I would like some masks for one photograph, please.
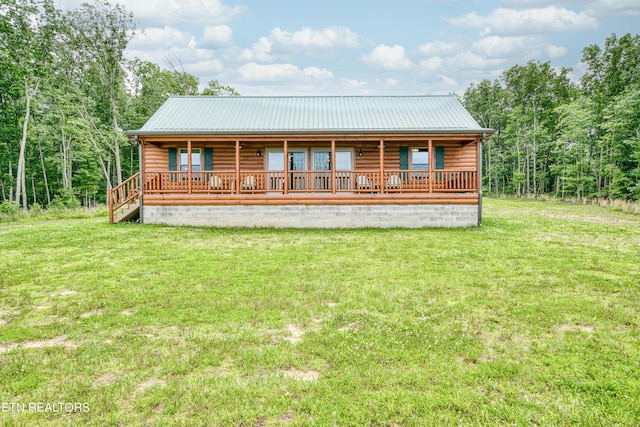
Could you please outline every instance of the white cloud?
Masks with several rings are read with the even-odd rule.
[[[438,79],[439,78],[442,85],[447,87],[450,88],[455,88],[459,85],[458,84],[456,80],[450,77],[443,75],[438,75]]]
[[[426,43],[422,45],[418,48],[419,53],[426,56],[437,55],[445,55],[459,52],[463,47],[463,43],[454,42],[450,42],[436,41],[434,42]]]
[[[586,12],[590,15],[600,17],[631,16],[640,16],[640,2],[637,0],[593,0],[588,3],[586,7]]]
[[[149,49],[156,48],[170,48],[175,46],[186,47],[195,40],[193,36],[176,28],[168,26],[161,28],[154,27],[145,29],[143,33],[136,34],[129,44],[128,49],[134,49],[145,48]]]
[[[304,28],[295,32],[288,32],[276,27],[270,32],[269,36],[260,37],[258,41],[249,48],[242,51],[240,58],[246,62],[272,62],[278,59],[284,59],[282,54],[290,54],[303,50],[306,55],[312,56],[315,50],[322,50],[324,51],[339,48],[356,48],[360,45],[358,35],[345,27],[334,26],[318,30],[308,28]],[[281,56],[276,58],[277,53]]]
[[[111,4],[119,3],[124,6],[126,10],[133,13],[136,20],[140,22],[143,26],[156,24],[160,22],[170,22],[174,24],[207,25],[226,23],[246,11],[246,6],[228,6],[222,0],[119,0]],[[55,0],[56,5],[63,9],[74,9],[87,0]]]
[[[430,73],[430,72],[434,72],[441,69],[444,65],[445,59],[441,57],[435,56],[419,62],[418,68],[422,71]]]
[[[376,46],[369,54],[362,55],[361,59],[366,63],[376,68],[388,71],[397,71],[408,70],[414,67],[414,65],[408,57],[406,56],[404,47],[397,45],[391,47],[383,44]]]
[[[223,62],[215,56],[215,52],[210,49],[200,48],[193,35],[171,27],[149,28],[142,34],[136,35],[129,44],[126,53],[128,58],[138,58],[144,61],[153,62],[163,67],[167,67],[167,62],[170,58],[176,67],[183,68],[189,73],[202,76],[221,72],[224,68]]]
[[[190,73],[199,74],[197,75],[205,74],[217,73],[221,72],[224,68],[224,64],[218,59],[209,59],[211,60],[200,61],[189,65],[188,70]]]
[[[561,3],[566,6],[570,5],[574,5],[579,8],[583,8],[587,15],[595,17],[599,19],[607,17],[624,16],[635,16],[640,15],[640,2],[637,0],[563,0],[560,2],[557,0],[503,0],[499,3],[504,7],[518,9],[535,8],[553,5],[557,5]]]
[[[543,57],[554,58],[564,57],[569,51],[564,47],[552,45],[547,39],[541,36],[527,36],[517,37],[509,36],[505,37],[493,36],[489,36],[480,39],[473,44],[473,50],[481,55],[492,58],[539,58]]]
[[[260,82],[271,82],[284,81],[291,82],[303,80],[313,80],[334,79],[333,73],[329,70],[316,67],[309,67],[301,69],[292,64],[260,64],[253,62],[242,65],[238,70],[241,79],[245,81]]]
[[[597,29],[598,24],[597,19],[583,12],[577,13],[571,10],[554,6],[548,6],[543,8],[539,8],[519,10],[502,8],[496,9],[486,16],[482,16],[474,12],[452,18],[445,18],[446,22],[456,26],[474,28],[482,31],[482,35],[511,35],[542,34],[554,32],[562,32]]]
[[[561,58],[565,57],[568,53],[569,52],[567,48],[563,46],[560,46],[550,45],[546,47],[546,56],[551,59]]]
[[[392,88],[398,86],[399,82],[400,83],[397,79],[391,78],[386,78],[383,80],[383,84],[385,88]]]
[[[271,51],[273,43],[271,40],[266,37],[260,37],[259,41],[255,43],[248,49],[244,49],[240,55],[241,59],[248,62],[252,61],[267,62],[271,62],[273,58],[271,54]]]
[[[228,25],[218,25],[216,26],[208,26],[204,27],[203,33],[199,45],[203,47],[215,48],[227,46],[231,43],[233,31]]]
[[[504,60],[500,58],[488,58],[470,51],[466,51],[451,57],[434,57],[421,61],[418,66],[419,70],[424,73],[431,74],[437,73],[451,75],[455,72],[462,73],[472,70],[489,71],[499,68],[504,64]]]
[[[359,36],[348,28],[340,26],[334,26],[318,30],[311,29],[306,27],[293,33],[277,28],[273,29],[270,34],[270,39],[278,45],[285,47],[321,49],[344,48],[357,48],[359,45]]]

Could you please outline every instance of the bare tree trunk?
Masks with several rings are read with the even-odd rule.
[[[50,192],[48,182],[45,165],[41,145],[39,139],[38,142],[38,146],[41,163],[43,175],[43,178],[45,186],[47,199],[47,203],[50,204],[51,202]]]
[[[487,181],[488,185],[488,192],[490,195],[492,187],[491,166],[491,143],[488,143],[487,146],[487,172],[488,177]]]
[[[9,190],[9,201],[13,201],[14,192],[12,183],[10,181]],[[12,177],[13,177],[13,172],[11,159],[9,156],[9,176]]]
[[[117,181],[118,185],[122,183],[122,172],[120,154],[119,139],[119,135],[120,131],[117,119],[117,105],[115,97],[115,87],[112,86],[110,89],[110,99],[113,118],[114,141],[113,146],[113,150],[115,158],[115,169]]]
[[[530,145],[528,142],[525,146],[526,150],[526,159],[525,157],[526,165],[526,193],[528,197],[530,194],[530,187],[531,189],[530,182]]]
[[[519,135],[516,135],[516,140],[517,160],[517,170],[520,175],[521,172],[521,154],[519,140]],[[521,186],[520,179],[518,179],[517,190],[517,195],[521,197]]]
[[[93,146],[96,151],[98,160],[100,165],[107,184],[107,189],[111,188],[111,181],[109,169],[109,166],[105,165],[104,159],[102,158],[102,154],[100,149],[91,132],[89,132],[89,138],[91,141]]]
[[[33,202],[34,204],[37,203],[37,200],[35,186],[35,179],[33,175],[33,173],[31,177],[32,184]]]
[[[63,188],[66,191],[72,189],[72,152],[71,139],[67,140],[67,137],[64,130],[64,111],[62,114],[62,119],[60,124],[61,132],[61,168]]]
[[[537,118],[535,100],[535,96],[533,99],[533,110],[534,118],[533,125],[533,191],[534,195],[537,195],[537,137],[536,133],[537,129]]]
[[[2,169],[0,164],[0,187],[2,191],[2,200],[3,202],[6,201],[6,196],[4,183],[2,179]]]
[[[20,144],[17,173],[16,178],[16,201],[20,201],[22,198],[22,208],[26,213],[27,209],[26,186],[25,179],[25,153],[27,138],[29,119],[30,121],[30,108],[32,93],[30,92],[27,78],[25,77],[24,82],[26,105],[26,109],[21,140],[20,139]]]

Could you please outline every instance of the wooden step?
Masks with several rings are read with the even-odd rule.
[[[137,200],[133,202],[122,207],[121,212],[115,215],[114,219],[114,223],[123,222],[131,222],[139,220],[139,201]]]

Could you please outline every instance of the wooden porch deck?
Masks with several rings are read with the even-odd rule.
[[[144,173],[144,194],[225,194],[229,195],[282,194],[310,193],[333,194],[343,193],[354,194],[426,193],[441,192],[477,192],[477,172],[472,170],[443,170],[429,171],[387,170],[382,171],[376,170],[328,171],[324,170],[287,171],[242,170],[238,171],[149,171]]]
[[[310,205],[381,204],[479,204],[479,198],[477,170],[435,170],[429,171],[386,169],[382,171],[372,170],[328,171],[324,170],[286,171],[244,170],[228,171],[172,171],[164,170],[148,171],[141,174],[144,187],[140,192],[138,174],[111,190],[109,204],[110,222],[117,222],[119,217],[116,211],[138,200],[142,193],[145,205],[283,205],[306,204]]]

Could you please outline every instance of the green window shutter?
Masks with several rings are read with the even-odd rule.
[[[409,168],[409,151],[408,147],[404,146],[401,146],[399,150],[400,156],[400,169],[403,170],[408,170]],[[401,176],[402,180],[406,182],[408,179],[408,174],[406,173],[402,173]]]
[[[400,147],[400,169],[403,170],[408,170],[409,168],[409,152],[408,147],[404,146],[406,147]]]
[[[203,152],[204,154],[204,161],[203,170],[213,170],[213,148],[207,147],[205,147]]]
[[[171,171],[176,171],[177,169],[177,148],[173,147],[169,147],[171,148],[168,148],[168,169]]]
[[[435,149],[436,160],[435,161],[436,164],[434,169],[441,170],[445,169],[445,147],[443,146],[436,146]]]

